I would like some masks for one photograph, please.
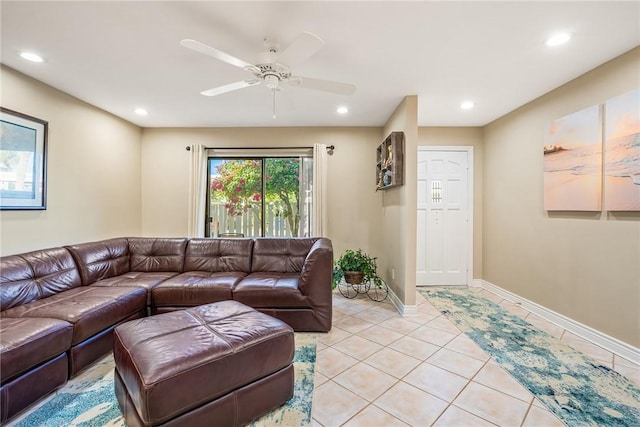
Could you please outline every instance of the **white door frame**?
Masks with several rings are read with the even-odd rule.
[[[474,146],[418,146],[418,151],[422,151],[426,152],[431,151],[457,151],[466,152],[468,157],[467,181],[468,185],[467,198],[468,213],[469,217],[467,223],[466,237],[468,245],[467,264],[467,286],[471,286],[473,282],[473,261],[474,225],[473,221],[474,215],[474,207],[473,203],[474,197]],[[415,252],[417,253],[417,247]]]

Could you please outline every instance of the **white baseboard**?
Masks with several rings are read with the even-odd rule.
[[[483,280],[481,279],[471,279],[469,282],[468,286],[471,287],[481,287],[484,285],[482,284]]]
[[[410,316],[417,316],[418,314],[417,305],[404,305],[400,300],[395,294],[391,288],[389,288],[388,296],[390,300],[397,310],[403,317]]]
[[[583,324],[526,299],[484,280],[473,280],[479,282],[479,286],[508,300],[519,305],[523,308],[558,326],[595,344],[619,356],[636,363],[640,363],[640,349],[614,338]],[[478,286],[476,283],[472,284],[468,286]]]

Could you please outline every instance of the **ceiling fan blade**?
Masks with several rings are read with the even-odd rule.
[[[351,84],[305,77],[293,76],[288,80],[290,85],[304,88],[317,90],[344,95],[353,95],[356,90],[356,86]]]
[[[203,54],[210,56],[227,63],[244,69],[251,72],[260,72],[260,70],[254,65],[226,53],[217,49],[192,39],[185,39],[180,42],[182,46]]]
[[[277,62],[284,64],[291,68],[303,62],[317,52],[324,44],[324,42],[321,38],[314,34],[309,32],[303,32],[279,55]]]
[[[254,79],[249,79],[251,80],[246,80],[233,83],[203,91],[201,93],[202,95],[209,96],[214,96],[240,89],[260,84],[260,80]]]

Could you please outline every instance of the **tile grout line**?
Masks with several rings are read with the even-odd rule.
[[[523,426],[533,406],[534,400],[535,402],[535,396],[530,403],[524,416],[523,419],[520,424],[520,427],[524,427]]]
[[[417,368],[417,366],[413,368],[401,378],[396,377],[395,375],[391,375],[387,372],[381,371],[395,380],[392,384],[385,388],[376,398],[371,401],[356,392],[349,389],[334,381],[334,383],[352,392],[367,401],[367,405],[363,408],[354,414],[341,425],[345,425],[351,420],[364,411],[372,405],[400,422],[404,423],[404,422],[376,405],[375,402],[378,399],[392,388],[401,382],[410,385],[402,380]],[[416,324],[417,327],[406,333],[401,333],[401,336],[385,344],[382,344],[366,338],[360,337],[381,346],[379,350],[368,356],[364,359],[358,361],[358,363],[362,363],[374,369],[379,370],[378,368],[365,361],[365,360],[386,348],[399,353],[405,356],[413,358],[420,362],[418,366],[426,361],[426,359],[419,359],[400,351],[390,347],[393,344],[404,338],[409,336],[408,334],[425,325],[426,324]],[[385,327],[380,324],[396,316],[392,316],[377,323],[364,330],[372,329],[374,327]],[[348,368],[333,377],[330,381],[332,381],[336,377],[347,371],[350,368]],[[347,337],[335,343],[337,344],[351,337]],[[357,336],[357,333],[351,333],[350,331],[351,336]],[[340,351],[337,347],[335,351]],[[442,350],[442,346],[438,346]],[[347,356],[353,357],[351,354]],[[430,320],[435,320],[435,318]],[[438,349],[434,354],[438,351]]]

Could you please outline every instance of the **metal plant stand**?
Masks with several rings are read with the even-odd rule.
[[[378,278],[376,285],[376,280],[371,279],[360,284],[349,284],[343,279],[338,284],[339,292],[346,298],[353,299],[359,294],[366,294],[371,300],[379,302],[384,301],[388,295],[388,287],[384,279]]]

